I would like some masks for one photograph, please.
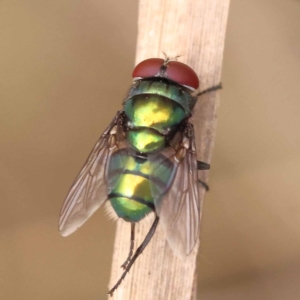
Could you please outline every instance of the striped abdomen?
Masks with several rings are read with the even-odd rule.
[[[151,174],[158,166],[155,161],[150,161],[145,157],[137,157],[128,152],[128,149],[122,149],[113,154],[110,161],[107,177],[109,190],[109,193],[108,197],[115,211],[119,217],[131,222],[137,222],[145,217],[150,212],[154,211],[154,201],[151,190],[154,188],[157,189],[156,185],[162,187],[167,185],[172,175],[172,163],[167,161],[165,164],[165,172],[162,172],[161,176],[154,178]]]

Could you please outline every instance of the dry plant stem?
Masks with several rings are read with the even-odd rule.
[[[191,66],[199,76],[201,91],[220,82],[221,71],[226,25],[229,6],[229,0],[139,0],[139,14],[136,62],[153,57],[163,57],[163,51],[170,57],[180,56],[179,60]],[[195,287],[193,291],[198,245],[187,258],[182,260],[174,256],[166,241],[164,234],[159,224],[155,235],[143,253],[138,259],[121,285],[114,293],[111,299],[126,300],[177,300],[175,299],[186,300],[196,299]],[[193,117],[196,131],[198,159],[209,163],[211,159],[216,123],[216,112],[218,104],[217,92],[211,92],[199,98]],[[117,225],[117,230],[113,258],[112,272],[109,286],[110,288],[117,282],[123,271],[120,267],[128,255],[128,250],[130,246],[130,224],[120,220]],[[145,220],[136,225],[135,245],[138,246],[146,235],[151,225],[151,221]],[[200,179],[207,181],[207,171],[200,171]],[[203,200],[205,189],[201,188],[200,196]]]

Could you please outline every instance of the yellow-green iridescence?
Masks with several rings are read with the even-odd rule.
[[[137,222],[143,219],[146,215],[152,211],[150,208],[145,205],[140,203],[135,200],[125,197],[118,196],[118,197],[109,198],[112,206],[119,218],[121,218],[129,222]]]
[[[143,218],[147,214],[152,211],[153,203],[153,198],[151,193],[149,177],[150,163],[147,159],[139,160],[125,152],[122,149],[112,156],[108,175],[110,180],[108,186],[112,188],[109,194],[110,201],[118,216],[128,221],[136,222]]]
[[[152,201],[150,189],[148,182],[148,180],[143,177],[136,174],[124,174],[118,184],[115,188],[114,191],[117,193],[121,193],[125,196],[130,197],[128,198],[135,197],[142,198],[146,201]]]
[[[155,95],[147,95],[144,94],[135,96],[127,101],[125,105],[125,111],[127,116],[135,127],[145,127],[152,128],[156,130],[161,133],[167,128],[173,126],[177,124],[185,117],[185,113],[182,107],[174,101],[167,98],[163,96]]]
[[[127,139],[133,148],[142,153],[150,153],[162,149],[166,146],[168,136],[177,125],[181,123],[187,115],[187,113],[182,105],[173,99],[184,93],[181,88],[163,83],[156,82],[155,84],[149,84],[141,83],[141,86],[133,91],[133,96],[127,99],[124,106],[124,111],[130,123],[127,134]],[[154,94],[156,90],[158,94]],[[169,98],[171,96],[174,98]]]
[[[111,198],[110,200],[113,207],[119,216],[128,221],[138,221],[144,217],[148,213],[152,211],[150,207],[138,201],[141,199],[145,202],[153,203],[153,199],[151,195],[149,180],[143,177],[138,174],[122,174],[119,181],[117,186],[114,189],[114,193],[121,196]]]
[[[168,145],[168,141],[176,130],[179,124],[190,114],[190,110],[195,103],[195,99],[180,86],[162,81],[145,80],[133,86],[124,105],[124,111],[127,118],[127,129],[126,138],[130,145],[137,153],[131,153],[128,149],[121,149],[113,154],[110,160],[107,178],[109,190],[109,199],[118,216],[130,222],[137,222],[145,217],[149,213],[154,210],[154,196],[156,201],[162,196],[171,183],[174,175],[173,170],[173,164],[169,160],[162,156],[159,158],[160,153],[155,160],[148,160],[147,155],[154,152],[157,153]],[[138,153],[143,153],[143,157]],[[159,169],[159,173],[154,171]]]
[[[150,161],[146,158],[141,158],[133,156],[124,149],[120,149],[112,155],[108,170],[108,182],[109,193],[108,197],[117,215],[127,221],[133,222],[137,222],[145,217],[146,215],[154,210],[154,203],[153,190],[156,196],[159,190],[162,194],[165,188],[172,181],[173,171],[173,164],[164,157],[162,156],[154,161]],[[153,172],[158,169],[161,171],[156,174]]]
[[[190,114],[196,102],[197,98],[191,96],[190,92],[188,92],[185,88],[174,85],[169,83],[162,80],[158,80],[154,81],[151,79],[147,80],[143,80],[134,85],[129,94],[128,99],[137,95],[141,95],[150,94],[156,95],[163,96],[179,104],[184,110],[187,115]]]
[[[133,148],[140,152],[145,152],[147,153],[155,151],[155,150],[163,148],[165,145],[165,136],[161,135],[153,130],[146,128],[139,128],[141,129],[135,131],[133,130],[128,131],[127,135],[127,139]]]

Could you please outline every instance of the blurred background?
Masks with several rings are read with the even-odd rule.
[[[57,226],[60,209],[69,188],[94,144],[121,104],[131,82],[131,74],[134,63],[137,29],[138,0],[112,1],[93,0],[37,1],[2,0],[0,4],[0,264],[0,298],[8,300],[93,299],[106,299],[113,248],[115,224],[106,217],[102,208],[80,230],[66,238],[60,236]],[[198,260],[198,298],[203,300],[252,299],[300,299],[300,65],[300,0],[232,0],[227,31],[222,80],[225,88],[221,93],[221,104],[218,114],[217,136],[209,182],[211,190],[206,196],[202,223],[201,244]]]

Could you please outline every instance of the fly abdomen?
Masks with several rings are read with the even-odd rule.
[[[112,190],[109,194],[108,197],[112,205],[118,216],[128,221],[133,222],[137,222],[141,220],[146,215],[154,210],[154,206],[150,188],[149,179],[139,175],[139,171],[134,174],[130,174],[126,173],[120,174],[115,174],[118,178],[118,183]]]
[[[166,161],[162,166],[162,161],[150,161],[147,157],[135,156],[126,149],[120,149],[113,154],[110,160],[107,176],[108,185],[109,189],[108,198],[118,217],[130,222],[138,222],[151,212],[155,211],[153,192],[155,193],[155,198],[159,197],[157,191],[163,191],[164,187],[168,185],[172,176],[172,164]],[[160,166],[165,171],[159,176],[153,176],[154,170]]]
[[[110,161],[107,177],[108,181],[109,193],[108,197],[117,215],[127,221],[133,222],[137,222],[145,217],[150,212],[154,211],[153,197],[152,196],[149,177],[149,161],[145,158],[136,157],[131,155],[126,149],[121,149],[113,154]]]

